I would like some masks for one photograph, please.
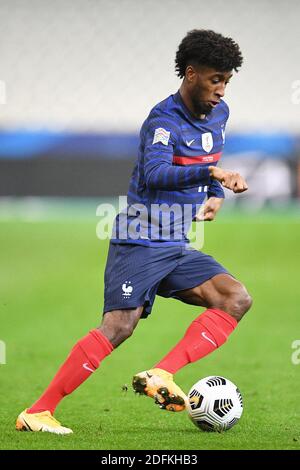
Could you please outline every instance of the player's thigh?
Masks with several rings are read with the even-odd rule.
[[[210,279],[201,284],[189,289],[178,291],[176,295],[181,300],[186,303],[206,307],[223,307],[227,300],[238,294],[243,287],[241,283],[227,273],[221,273],[214,276]]]
[[[243,284],[228,274],[220,274],[215,276],[211,279],[204,283],[191,289],[178,293],[178,298],[186,302],[211,308],[216,308],[226,312],[232,316],[239,322],[245,314],[251,307],[252,303],[252,299]]]

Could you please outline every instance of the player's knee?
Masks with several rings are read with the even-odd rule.
[[[252,304],[252,299],[246,289],[243,285],[239,283],[239,285],[235,287],[234,291],[231,291],[228,297],[227,308],[231,315],[238,321],[242,320],[241,319],[250,308]]]

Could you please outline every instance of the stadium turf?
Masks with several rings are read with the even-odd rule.
[[[240,422],[228,432],[218,434],[200,432],[189,420],[186,413],[170,413],[159,410],[149,398],[134,395],[130,384],[132,375],[151,366],[179,340],[188,325],[201,309],[172,300],[157,298],[151,318],[140,322],[133,336],[103,362],[99,370],[79,389],[59,406],[56,417],[75,431],[73,435],[61,437],[44,433],[20,433],[14,430],[15,416],[38,397],[76,341],[99,322],[103,295],[103,275],[108,243],[95,238],[95,220],[46,221],[0,220],[0,311],[1,321],[0,338],[6,345],[6,364],[0,365],[1,390],[0,449],[228,449],[300,449],[300,415],[299,408],[300,366],[292,363],[292,341],[300,340],[299,293],[299,254],[300,222],[296,217],[262,216],[220,217],[219,221],[205,225],[206,241],[204,251],[214,256],[247,286],[254,299],[252,309],[226,344],[210,356],[181,370],[176,377],[178,384],[187,391],[200,378],[215,374],[227,377],[238,385],[244,398],[244,413]]]

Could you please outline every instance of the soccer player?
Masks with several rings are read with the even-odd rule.
[[[183,79],[179,91],[155,106],[141,128],[139,153],[133,172],[128,193],[128,207],[117,216],[110,245],[105,273],[105,298],[102,324],[78,341],[44,393],[34,404],[19,415],[16,425],[17,430],[44,431],[60,434],[72,433],[70,429],[63,426],[52,416],[59,402],[85,381],[99,366],[102,360],[131,335],[141,317],[146,317],[150,314],[156,294],[177,299],[207,309],[193,321],[178,344],[152,368],[133,376],[133,389],[152,398],[161,408],[171,411],[182,411],[186,405],[186,395],[173,380],[173,374],[183,367],[208,355],[223,344],[251,305],[251,299],[244,286],[213,258],[193,248],[188,244],[187,233],[191,221],[199,216],[199,204],[202,204],[202,220],[213,220],[224,199],[223,187],[238,193],[248,190],[246,182],[238,173],[221,169],[216,166],[221,156],[225,138],[225,127],[229,113],[227,104],[223,100],[226,86],[243,61],[239,46],[230,38],[209,30],[193,30],[188,33],[179,46],[175,62],[178,76]],[[163,219],[167,212],[169,217],[168,225]]]

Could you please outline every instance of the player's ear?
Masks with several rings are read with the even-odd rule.
[[[188,65],[186,68],[185,73],[185,79],[190,83],[192,83],[195,79],[196,75],[196,71],[194,67],[192,65]]]

